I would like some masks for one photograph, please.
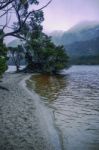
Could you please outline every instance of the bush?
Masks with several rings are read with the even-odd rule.
[[[35,71],[38,71],[44,73],[48,73],[55,74],[57,73],[62,69],[66,68],[68,65],[68,57],[66,51],[63,46],[56,46],[51,40],[51,38],[44,34],[41,34],[39,38],[38,36],[37,39],[33,38],[31,38],[30,44],[31,46],[30,53],[31,54],[27,53],[26,59],[27,57],[28,67],[31,69]]]
[[[4,73],[7,68],[7,66],[5,57],[1,57],[0,55],[0,78],[1,78],[3,73]]]
[[[4,43],[3,44],[3,39],[0,39],[0,78],[1,78],[3,73],[4,73],[7,68],[6,60],[7,56],[7,49]],[[2,32],[0,29],[0,34],[1,36]]]

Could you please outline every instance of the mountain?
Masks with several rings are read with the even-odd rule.
[[[48,34],[48,35],[52,37],[53,42],[57,45],[57,43],[60,43],[62,37],[65,31],[60,30],[56,31],[58,30],[54,31]]]
[[[99,36],[99,22],[89,21],[83,21],[85,22],[81,22],[74,26],[70,29],[69,30],[64,32],[65,33],[61,32],[61,37],[58,33],[58,37],[55,31],[54,33],[53,31],[52,36],[53,42],[58,45],[66,45],[71,44],[78,41],[84,41],[89,40],[95,38]]]
[[[97,37],[97,38],[85,41],[76,42],[72,44],[68,45],[64,45],[65,48],[67,52],[70,57],[70,62],[73,64],[99,64],[99,37]]]
[[[55,31],[50,33],[49,36],[52,36],[53,42],[58,45],[64,45],[65,48],[70,58],[70,63],[75,64],[99,64],[99,22],[91,21],[83,21],[85,22],[81,22],[74,26],[70,29],[67,31]],[[15,40],[11,42],[10,41],[9,46],[14,46],[14,47],[19,44],[20,44],[20,41],[16,40]]]
[[[58,41],[57,38],[57,34],[53,35],[53,40],[55,44],[60,45],[64,45],[65,48],[70,58],[70,62],[73,64],[99,64],[99,22],[87,21],[88,22],[84,21],[86,22],[81,22],[73,27],[67,31],[63,33],[61,33],[61,36],[58,35]]]
[[[99,22],[95,21],[84,21],[80,22],[69,29],[68,32],[78,32],[83,30],[86,29],[86,30],[90,28],[95,28],[93,27],[99,26]]]

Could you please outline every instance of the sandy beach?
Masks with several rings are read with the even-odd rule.
[[[55,127],[53,120],[53,114],[51,110],[45,107],[40,98],[36,93],[32,91],[32,92],[27,88],[25,82],[29,77],[31,75],[21,74],[16,74],[6,73],[0,83],[0,86],[6,87],[8,89],[0,89],[0,150],[61,150],[59,135],[59,134]]]

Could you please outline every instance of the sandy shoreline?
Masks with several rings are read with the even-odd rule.
[[[20,74],[12,74],[6,73],[3,78],[3,82],[0,82],[0,85],[6,87],[10,91],[0,89],[0,150],[61,150],[60,142],[58,134],[54,126],[52,116],[53,115],[51,111],[47,109],[44,105],[40,100],[39,96],[35,93],[27,89],[25,84],[25,80],[29,78],[30,75]]]

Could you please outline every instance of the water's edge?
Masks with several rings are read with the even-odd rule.
[[[27,77],[22,80],[20,84],[28,93],[30,95],[33,97],[37,109],[37,113],[39,113],[36,115],[40,114],[40,116],[38,116],[39,121],[40,119],[40,124],[43,128],[43,130],[47,130],[48,134],[49,137],[48,137],[51,142],[51,143],[53,146],[53,150],[63,150],[64,148],[63,149],[63,144],[62,135],[60,129],[55,125],[55,121],[53,120],[55,120],[54,111],[49,107],[44,104],[40,98],[40,96],[32,89],[27,86],[27,82],[31,77],[32,76],[34,75],[32,74],[33,75],[28,75]],[[47,129],[44,128],[48,127],[47,128]]]
[[[30,88],[37,93],[41,98],[40,100],[48,110],[50,108],[53,112],[52,119],[53,117],[54,126],[59,134],[60,139],[62,147],[62,149],[67,150],[72,150],[76,149],[77,150],[90,149],[94,150],[95,149],[99,149],[99,118],[99,87],[99,66],[90,66],[92,67],[86,66],[74,66],[69,69],[70,70],[65,70],[62,72],[62,76],[53,76],[43,75],[37,74],[30,79],[29,82]]]

